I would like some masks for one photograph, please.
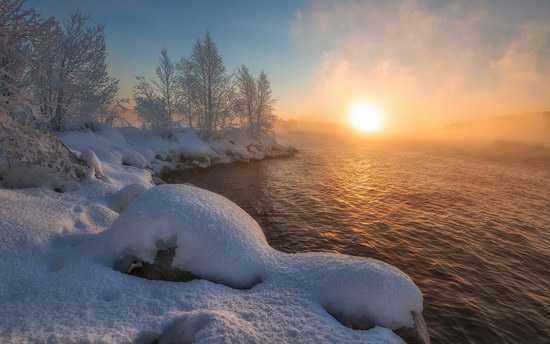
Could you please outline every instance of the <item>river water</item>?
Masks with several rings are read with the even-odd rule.
[[[214,167],[208,170],[178,172],[168,177],[169,183],[189,183],[222,194],[242,207],[260,223],[271,246],[286,252],[326,251],[375,258],[396,266],[409,275],[424,293],[424,314],[433,343],[548,343],[550,339],[550,150],[538,147],[504,144],[492,144],[474,148],[437,144],[379,141],[314,134],[288,134],[278,139],[297,148],[301,151],[293,158]]]

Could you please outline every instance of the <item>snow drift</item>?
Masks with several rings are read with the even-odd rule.
[[[123,212],[110,229],[103,233],[97,246],[109,249],[109,256],[120,259],[128,255],[152,263],[158,250],[164,248],[177,247],[173,266],[210,280],[238,288],[248,288],[262,278],[264,257],[270,250],[261,228],[250,216],[236,205],[222,196],[187,185],[160,185],[145,192]]]

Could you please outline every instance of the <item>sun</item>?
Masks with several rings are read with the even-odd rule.
[[[364,132],[373,132],[378,130],[382,127],[383,118],[382,114],[380,110],[375,104],[366,102],[362,102],[356,104],[352,106],[349,115],[351,123],[355,129]]]

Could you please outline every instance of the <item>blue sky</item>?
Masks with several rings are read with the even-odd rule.
[[[120,79],[122,96],[131,96],[136,74],[151,76],[156,65],[161,47],[166,46],[174,60],[188,55],[196,38],[210,30],[230,71],[245,63],[256,74],[263,68],[271,79],[278,115],[284,118],[302,118],[343,122],[347,120],[348,108],[361,100],[376,103],[385,113],[387,124],[406,128],[466,120],[479,116],[550,110],[550,0],[430,0],[361,0],[233,1],[193,0],[187,1],[27,0],[27,6],[33,6],[44,16],[56,16],[61,21],[77,8],[90,16],[91,23],[105,23],[112,75]]]
[[[27,6],[36,8],[43,16],[54,16],[62,21],[77,9],[90,16],[90,23],[105,23],[106,37],[112,74],[121,80],[121,89],[124,96],[131,96],[131,89],[134,83],[134,74],[151,75],[157,62],[161,47],[166,45],[173,60],[189,55],[195,39],[203,36],[208,29],[217,42],[227,67],[230,71],[242,64],[246,64],[255,74],[264,69],[272,80],[274,93],[277,98],[284,98],[291,94],[308,87],[310,80],[305,70],[309,70],[319,53],[297,48],[293,42],[289,32],[294,12],[304,4],[300,1],[149,1],[77,0],[73,1],[55,0],[27,0]],[[295,76],[290,83],[287,76]]]

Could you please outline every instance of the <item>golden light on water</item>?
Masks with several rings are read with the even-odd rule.
[[[352,106],[349,116],[351,123],[355,129],[364,132],[373,132],[379,130],[382,126],[383,120],[383,116],[379,108],[375,104],[367,102],[362,102],[356,104]]]

